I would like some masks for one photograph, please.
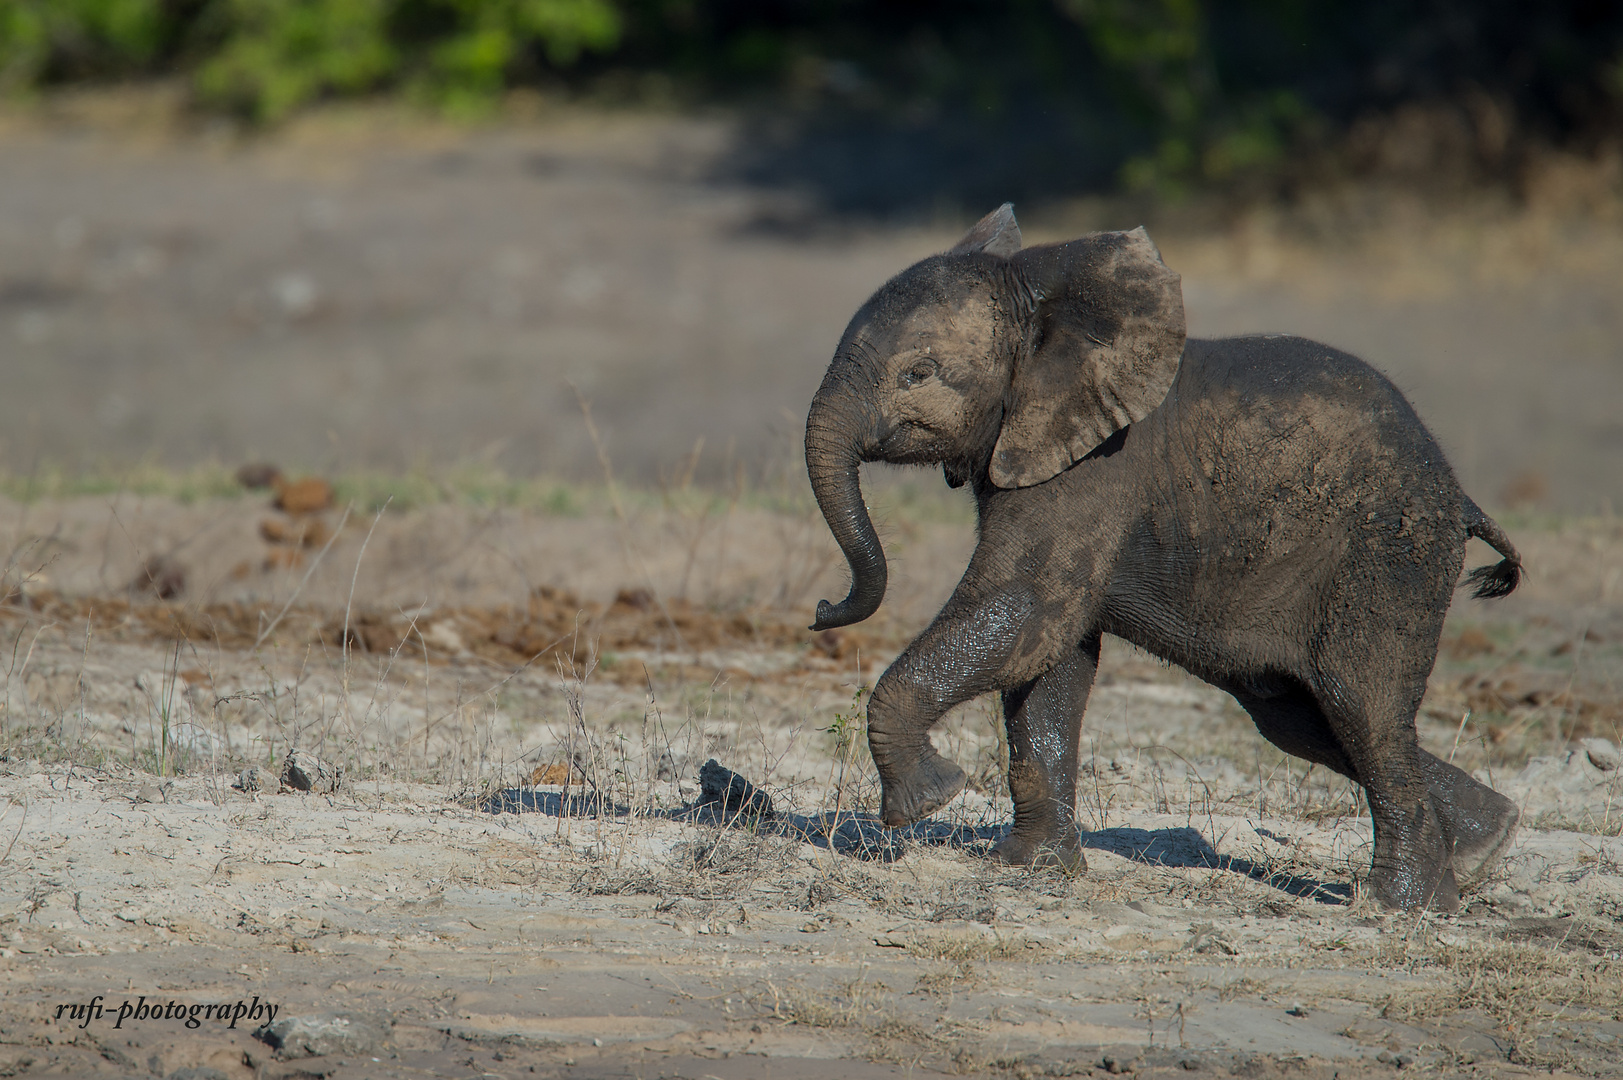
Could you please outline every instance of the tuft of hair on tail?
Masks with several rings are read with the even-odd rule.
[[[1520,582],[1523,568],[1521,556],[1500,526],[1488,517],[1474,502],[1466,499],[1467,533],[1487,543],[1504,557],[1499,563],[1474,569],[1466,577],[1466,584],[1472,587],[1472,597],[1478,599],[1496,599],[1506,596],[1516,589]]]
[[[1471,571],[1466,578],[1467,584],[1472,586],[1471,596],[1476,599],[1497,599],[1510,594],[1519,585],[1522,569],[1520,563],[1507,558],[1496,564],[1479,567]]]

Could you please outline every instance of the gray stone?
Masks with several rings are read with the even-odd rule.
[[[716,760],[710,759],[701,766],[699,777],[701,788],[698,804],[716,806],[727,818],[770,819],[774,816],[774,808],[770,797],[743,777],[719,764]]]
[[[1579,745],[1586,755],[1590,764],[1600,771],[1610,772],[1618,770],[1623,764],[1623,753],[1616,744],[1605,738],[1594,737],[1581,740]]]
[[[1103,1055],[1100,1064],[1109,1074],[1122,1074],[1136,1071],[1138,1066],[1137,1054],[1130,1051],[1117,1050]]]
[[[255,1036],[277,1050],[279,1056],[288,1059],[336,1054],[369,1054],[380,1048],[389,1038],[389,1023],[375,1016],[347,1013],[329,1013],[307,1016],[282,1018],[255,1032]]]
[[[327,794],[335,791],[343,784],[343,766],[328,763],[307,752],[293,749],[286,756],[280,776],[281,783],[289,788],[319,794]]]

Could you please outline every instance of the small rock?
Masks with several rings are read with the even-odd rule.
[[[1618,770],[1623,764],[1623,753],[1616,744],[1607,739],[1596,737],[1581,740],[1579,746],[1585,753],[1590,764],[1600,771],[1609,772]]]
[[[239,775],[233,786],[247,793],[254,793],[262,791],[266,786],[268,778],[266,771],[256,766],[250,766],[242,771]]]
[[[205,1066],[198,1066],[179,1069],[169,1074],[166,1080],[230,1080],[221,1070]]]
[[[253,463],[242,466],[236,473],[236,481],[246,489],[255,490],[270,488],[283,476],[277,466],[267,463]]]
[[[270,485],[276,490],[275,507],[291,515],[313,514],[327,510],[333,505],[334,493],[332,486],[325,480],[313,476],[291,482],[279,476]]]
[[[775,814],[771,798],[743,777],[722,766],[713,758],[701,765],[699,777],[701,789],[698,805],[715,805],[729,818],[737,817],[769,819]]]
[[[449,653],[459,654],[467,650],[466,643],[454,625],[449,620],[433,623],[422,634],[427,643]]]
[[[633,589],[620,589],[617,593],[611,606],[615,608],[627,609],[641,612],[650,610],[656,603],[656,596],[647,588],[635,588]]]
[[[285,1059],[338,1054],[369,1054],[381,1047],[388,1038],[389,1026],[387,1021],[361,1014],[329,1013],[312,1016],[282,1018],[255,1032],[255,1036],[278,1051],[279,1056]]]
[[[185,591],[186,579],[186,570],[180,563],[167,557],[154,556],[145,560],[131,581],[130,588],[134,592],[151,594],[166,600],[175,598]]]
[[[306,752],[294,749],[288,752],[279,778],[283,785],[298,790],[321,794],[333,793],[341,786],[343,779],[342,765],[330,764]]]

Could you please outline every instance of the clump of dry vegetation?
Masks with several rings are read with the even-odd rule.
[[[1384,967],[1407,972],[1443,975],[1440,986],[1434,982],[1423,991],[1400,991],[1377,1002],[1382,1016],[1419,1024],[1473,1011],[1491,1018],[1494,1031],[1507,1040],[1510,1060],[1518,1064],[1546,1068],[1570,1068],[1578,1063],[1572,1051],[1554,1038],[1559,1028],[1580,1029],[1587,1023],[1623,1018],[1617,987],[1623,983],[1623,936],[1614,931],[1570,924],[1564,927],[1514,927],[1485,941],[1441,940],[1437,935],[1421,933],[1379,951],[1375,961]]]

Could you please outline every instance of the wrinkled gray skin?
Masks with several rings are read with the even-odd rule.
[[[808,415],[805,457],[819,504],[852,569],[852,593],[838,605],[819,603],[817,630],[868,618],[885,595],[886,560],[863,503],[857,472],[862,461],[942,465],[949,484],[973,487],[980,539],[964,577],[940,614],[881,677],[869,699],[869,745],[883,784],[882,821],[897,827],[925,817],[958,794],[965,774],[934,751],[927,732],[949,708],[988,691],[1001,692],[1009,739],[1014,825],[992,854],[1006,862],[1084,865],[1075,814],[1078,740],[1104,632],[1117,635],[1231,693],[1274,745],[1359,781],[1367,793],[1375,830],[1370,890],[1390,908],[1455,910],[1461,884],[1482,877],[1508,844],[1518,819],[1515,804],[1417,747],[1415,720],[1470,535],[1486,539],[1505,559],[1471,573],[1477,596],[1502,596],[1518,584],[1521,560],[1501,530],[1464,495],[1433,439],[1392,383],[1358,359],[1311,341],[1281,336],[1185,341],[1181,289],[1142,229],[1023,249],[1008,205],[982,220],[951,252],[919,262],[882,287],[852,319]]]

